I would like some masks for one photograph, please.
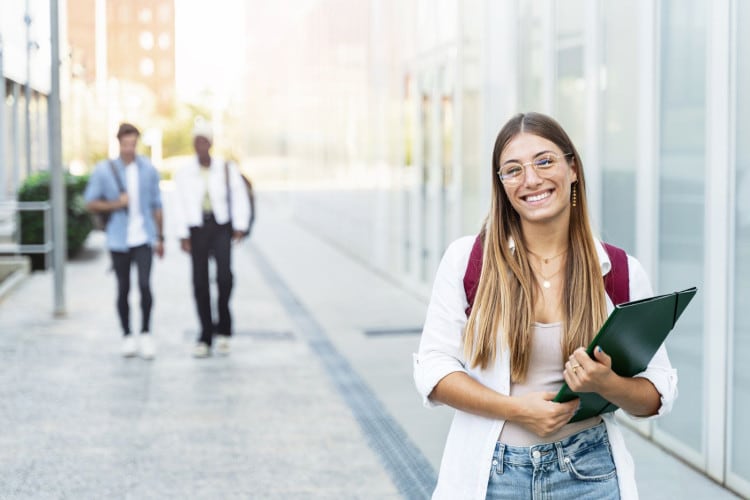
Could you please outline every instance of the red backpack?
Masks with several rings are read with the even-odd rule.
[[[604,277],[605,291],[615,305],[629,301],[629,272],[626,252],[618,247],[602,242],[611,262],[611,270]],[[463,280],[464,288],[469,306],[465,310],[467,318],[472,310],[477,290],[482,268],[483,244],[481,234],[476,237],[469,259]]]

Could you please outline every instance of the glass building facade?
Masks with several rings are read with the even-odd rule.
[[[0,202],[14,199],[17,189],[28,175],[47,168],[48,164],[47,96],[50,84],[50,47],[49,8],[44,2],[3,2],[0,6]],[[4,236],[3,230],[0,230],[0,239]]]
[[[750,322],[746,314],[750,304],[750,161],[743,150],[750,135],[750,34],[741,28],[750,24],[750,4],[737,0],[677,0],[620,2],[612,0],[497,0],[392,2],[385,0],[371,2],[378,22],[367,25],[366,51],[384,56],[365,60],[362,75],[380,75],[368,80],[379,100],[364,104],[372,111],[383,107],[398,111],[372,123],[366,134],[388,138],[359,158],[357,196],[335,195],[342,200],[336,210],[334,197],[316,201],[308,194],[298,195],[295,209],[305,223],[357,257],[426,296],[442,252],[453,238],[478,232],[489,205],[492,145],[499,128],[514,113],[534,110],[554,115],[571,135],[584,160],[595,232],[639,258],[649,274],[655,291],[663,293],[692,286],[700,288],[698,296],[668,340],[669,355],[680,375],[680,395],[671,415],[657,421],[630,425],[718,482],[743,495],[750,495],[750,462],[740,455],[750,436],[742,416],[750,407]],[[352,237],[342,217],[326,227],[322,204],[328,212],[357,214],[357,226],[368,234]],[[373,48],[374,40],[397,39],[399,44]]]

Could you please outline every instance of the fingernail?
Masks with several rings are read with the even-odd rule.
[[[602,351],[601,347],[599,346],[596,347],[597,351],[601,353]]]

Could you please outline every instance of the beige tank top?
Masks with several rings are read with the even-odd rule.
[[[547,324],[535,323],[532,331],[531,354],[527,376],[525,383],[511,383],[510,396],[518,396],[533,392],[557,392],[560,388],[564,381],[563,376],[564,365],[561,346],[562,324],[558,323]],[[583,430],[594,426],[601,422],[601,417],[597,416],[585,420],[565,425],[552,435],[541,437],[528,430],[517,423],[509,421],[505,423],[498,439],[502,443],[513,446],[527,447],[543,443],[555,442]]]

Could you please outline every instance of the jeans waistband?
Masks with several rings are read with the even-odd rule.
[[[556,442],[540,444],[529,447],[512,446],[497,442],[493,459],[501,462],[532,466],[548,462],[559,462],[562,468],[566,457],[581,453],[594,446],[608,444],[608,440],[605,423],[602,422],[595,426],[581,431]]]

